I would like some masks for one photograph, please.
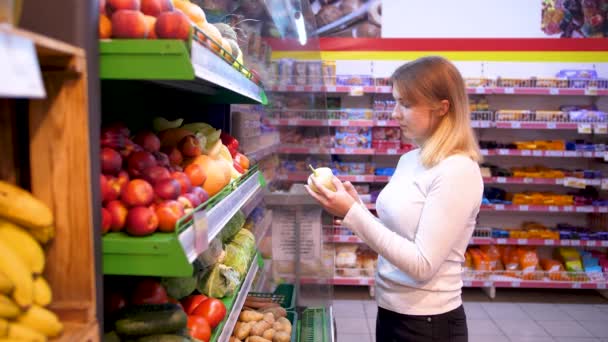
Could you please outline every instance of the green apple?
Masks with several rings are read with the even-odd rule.
[[[308,178],[307,182],[309,187],[315,192],[320,193],[312,181],[312,178],[315,178],[316,181],[328,189],[335,192],[336,188],[333,183],[333,179],[334,175],[331,169],[327,167],[322,167],[315,169],[309,165],[309,167],[312,171],[312,174]]]

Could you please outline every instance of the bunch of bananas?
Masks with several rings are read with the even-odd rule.
[[[63,326],[56,315],[46,308],[52,301],[52,294],[49,284],[41,275],[44,269],[46,260],[42,246],[50,241],[54,235],[53,218],[52,212],[46,205],[26,191],[11,184],[0,181],[0,340],[31,341],[45,341],[50,337],[56,337],[62,332]]]

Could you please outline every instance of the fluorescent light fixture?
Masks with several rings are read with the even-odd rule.
[[[306,45],[307,41],[307,34],[303,15],[300,11],[296,11],[294,15],[298,40],[301,45]]]

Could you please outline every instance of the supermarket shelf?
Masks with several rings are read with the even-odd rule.
[[[567,240],[545,239],[512,238],[495,238],[473,237],[470,242],[470,244],[479,245],[487,245],[491,244],[502,245],[514,245],[537,246],[565,246],[598,247],[608,247],[608,241],[592,240]]]
[[[266,119],[265,123],[276,126],[295,126],[299,127],[303,126],[318,127],[399,127],[399,123],[393,120],[323,120],[301,119]]]
[[[252,159],[258,161],[263,160],[264,158],[277,152],[279,147],[279,144],[275,144],[273,145],[267,146],[251,152],[245,153],[246,156],[250,159]]]
[[[264,90],[209,49],[193,40],[189,50],[186,42],[179,40],[106,40],[100,41],[100,78],[106,80],[145,80],[176,88],[212,96],[208,100],[218,103],[231,103],[266,104],[267,100]]]
[[[333,278],[329,278],[309,277],[304,277],[300,278],[300,283],[305,284],[312,284],[333,285],[356,286],[374,286],[374,277],[344,277],[334,276]]]
[[[608,213],[608,206],[575,205],[563,206],[539,205],[515,205],[493,204],[481,204],[481,211],[492,212],[506,211],[517,212],[551,212],[574,213]]]
[[[266,235],[272,224],[273,218],[273,214],[272,210],[267,209],[263,218],[256,226],[253,233],[254,233],[256,244],[260,245],[259,244],[261,241]]]
[[[543,271],[537,271],[526,273],[525,274],[521,271],[494,271],[490,272],[476,271],[465,271],[463,282],[464,287],[484,287],[507,288],[519,288],[574,289],[606,289],[606,274],[600,273],[572,272],[551,273]],[[566,280],[559,280],[552,277],[560,277],[569,278]]]
[[[607,287],[606,282],[569,282],[547,281],[518,281],[520,280],[512,281],[494,281],[472,280],[463,280],[463,287],[486,287],[509,288],[527,288],[550,289],[606,289]]]
[[[469,87],[466,89],[468,94],[525,95],[566,95],[589,96],[604,96],[608,95],[608,89],[586,88],[552,88],[498,87]],[[392,93],[392,86],[322,86],[286,85],[278,85],[270,88],[271,91],[280,92],[315,92],[338,93],[349,93],[358,95],[366,93],[375,94],[381,93],[388,94]]]
[[[602,151],[594,151],[596,152],[588,151],[573,151],[551,150],[529,150],[507,149],[482,149],[480,153],[484,156],[511,156],[534,157],[557,157],[580,158],[604,158],[606,152]]]
[[[278,152],[284,154],[317,154],[354,155],[401,155],[411,150],[408,149],[379,149],[367,148],[363,149],[357,148],[331,148],[309,147],[280,147]]]
[[[324,237],[324,241],[330,243],[356,243],[360,244],[364,243],[361,239],[354,235],[325,235]]]
[[[248,294],[251,288],[254,279],[260,268],[263,268],[263,262],[258,253],[254,257],[250,267],[246,276],[242,283],[236,298],[233,298],[231,305],[226,305],[227,312],[229,312],[227,316],[216,329],[210,340],[212,342],[220,341],[221,342],[228,341],[232,333]]]
[[[175,233],[157,233],[142,237],[132,237],[123,232],[106,234],[102,239],[103,249],[103,274],[124,275],[159,276],[188,276],[192,274],[192,263],[207,247],[205,241],[212,241],[230,219],[262,186],[264,182],[262,174],[254,168],[247,176],[233,184],[229,185],[221,192],[199,207],[196,212],[181,219]]]

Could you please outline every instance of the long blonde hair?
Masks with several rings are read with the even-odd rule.
[[[463,154],[480,163],[482,159],[477,140],[471,126],[468,98],[463,78],[455,66],[446,59],[436,56],[431,56],[418,59],[403,65],[396,70],[391,77],[393,85],[405,101],[413,105],[422,104],[428,105],[433,108],[437,107],[442,100],[448,100],[449,108],[446,114],[440,117],[440,122],[430,136],[421,147],[420,157],[423,165],[428,168],[435,166],[450,155]]]

